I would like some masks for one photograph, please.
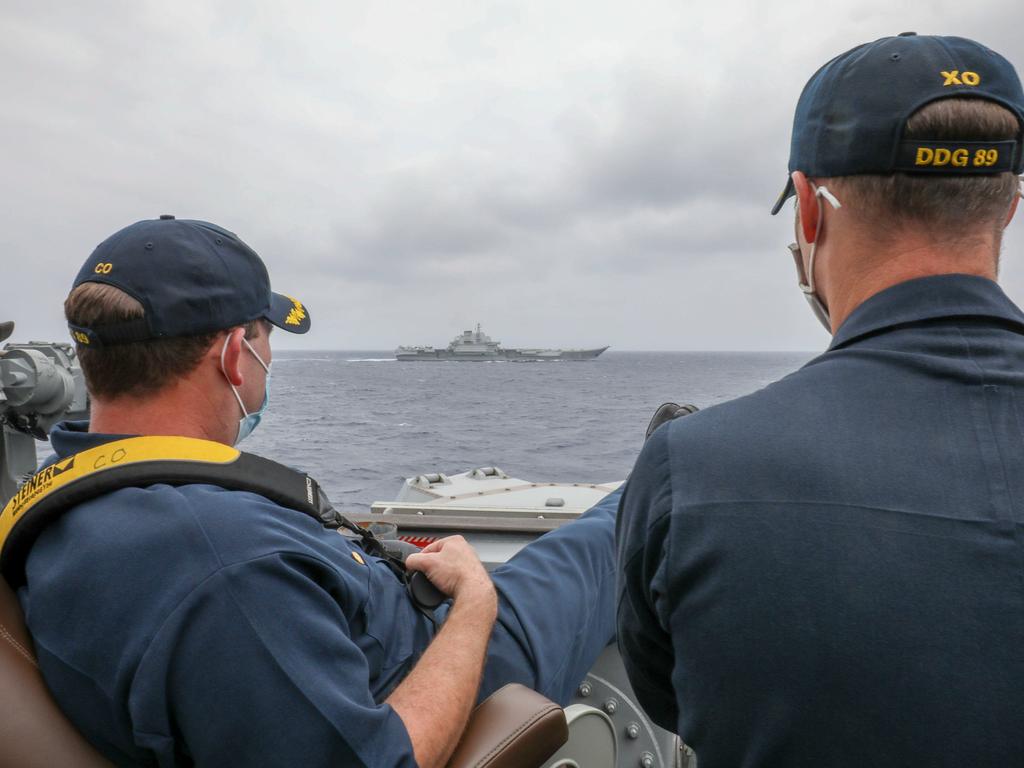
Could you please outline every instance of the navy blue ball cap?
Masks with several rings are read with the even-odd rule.
[[[166,214],[158,219],[140,221],[115,233],[96,248],[75,277],[74,288],[89,281],[113,285],[139,301],[145,310],[143,319],[95,327],[69,326],[75,341],[83,345],[104,346],[169,337],[188,336],[224,330],[262,318],[290,333],[306,333],[310,327],[309,312],[300,301],[271,291],[268,273],[260,257],[233,233],[209,222],[177,219]]]
[[[811,177],[833,177],[866,174],[891,174],[897,172],[952,175],[1024,172],[1024,93],[1016,70],[1004,57],[977,42],[961,37],[919,36],[911,32],[858,46],[826,63],[807,83],[799,99],[794,119],[789,166],[790,173],[799,170]],[[936,100],[951,97],[982,98],[999,104],[1015,114],[1021,126],[1015,139],[986,141],[903,140],[907,120],[919,109]],[[791,177],[772,209],[773,216],[794,193]]]

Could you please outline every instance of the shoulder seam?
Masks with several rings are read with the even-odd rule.
[[[272,553],[268,553],[219,568],[194,586],[175,606],[167,615],[160,626],[147,643],[145,651],[140,655],[139,660],[128,689],[128,701],[130,702],[135,688],[136,678],[143,666],[153,644],[171,618],[187,600],[193,596],[197,590],[211,580],[224,574],[233,568],[252,564],[261,560],[282,555],[288,555],[311,561],[333,568],[333,564],[319,557],[305,553],[283,550]],[[136,730],[133,723],[132,728],[132,733],[143,733],[171,738],[171,734],[150,731]],[[242,612],[250,626],[252,626],[248,616],[229,588],[230,599]],[[321,712],[327,721],[333,723],[325,713]]]
[[[222,575],[226,571],[235,567],[249,565],[268,558],[288,555],[316,562],[330,568],[334,568],[333,564],[319,557],[303,552],[295,552],[288,550],[279,550],[271,553],[266,553],[227,565],[222,565],[210,573],[193,586],[168,612],[146,644],[145,650],[140,654],[138,663],[129,688],[129,692],[134,688],[136,675],[143,664],[155,638],[159,636],[170,619],[196,592],[214,578]]]

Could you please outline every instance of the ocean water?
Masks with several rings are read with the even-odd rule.
[[[373,501],[394,499],[405,478],[427,472],[457,473],[481,466],[496,466],[515,477],[536,481],[604,482],[624,479],[633,465],[651,415],[661,402],[691,403],[704,408],[754,391],[794,370],[813,357],[811,353],[670,353],[616,352],[611,350],[594,361],[534,363],[396,362],[390,352],[281,352],[274,355],[271,401],[264,421],[242,447],[301,469],[316,477],[338,508],[364,512]]]

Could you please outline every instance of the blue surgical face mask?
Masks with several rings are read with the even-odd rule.
[[[243,402],[235,386],[228,381],[231,388],[241,409],[243,416],[239,420],[238,432],[233,444],[237,445],[250,435],[259,424],[268,406],[271,375],[271,369],[256,352],[245,338],[241,340],[264,369],[266,373],[265,394],[261,405],[256,411],[251,413],[247,412]],[[224,357],[230,336],[228,336],[222,349],[221,361],[222,373],[224,369]]]
[[[255,412],[246,414],[239,420],[239,428],[238,435],[235,441],[235,445],[239,444],[243,440],[251,434],[254,429],[258,426],[268,406],[271,375],[268,367],[266,376],[265,395],[261,405]]]

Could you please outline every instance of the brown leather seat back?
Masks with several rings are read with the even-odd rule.
[[[110,766],[78,732],[59,709],[47,689],[36,665],[31,640],[24,623],[19,603],[5,581],[0,578],[0,766],[18,766],[22,768],[49,768],[53,766],[73,766],[84,768],[97,768]]]
[[[565,714],[561,707],[534,691],[519,684],[508,684],[491,695],[474,710],[457,748],[447,764],[447,768],[540,768],[568,739],[568,727]]]

